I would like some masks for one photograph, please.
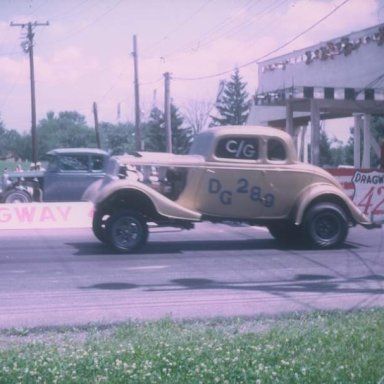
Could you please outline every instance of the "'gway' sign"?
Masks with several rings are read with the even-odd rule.
[[[0,204],[0,229],[55,228],[90,228],[92,219],[93,207],[91,203],[81,202],[73,203],[39,203],[17,204]]]

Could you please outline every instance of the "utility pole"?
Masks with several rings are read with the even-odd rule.
[[[93,104],[93,109],[94,119],[96,138],[97,146],[100,150],[101,146],[99,130],[99,126],[98,113],[97,104],[95,101]]]
[[[170,74],[171,73],[168,72],[164,73],[164,84],[165,88],[164,99],[165,103],[164,108],[164,117],[165,121],[166,137],[166,152],[171,153],[172,153],[172,139],[171,118],[171,114],[170,91]]]
[[[141,136],[140,125],[140,113],[139,90],[139,84],[138,77],[139,79],[138,70],[138,56],[137,43],[137,39],[136,35],[133,35],[133,50],[132,54],[134,61],[134,83],[135,105],[135,145],[136,151],[140,151],[142,148]]]
[[[34,38],[33,27],[42,26],[48,26],[49,22],[44,23],[40,23],[36,22],[20,23],[15,23],[11,22],[9,26],[16,27],[20,27],[24,28],[27,27],[27,34],[26,36],[27,40],[22,43],[24,51],[29,53],[30,75],[31,102],[31,125],[32,147],[32,161],[36,166],[37,158],[37,150],[36,127],[36,110],[35,87],[34,70],[34,66],[33,45],[34,47],[33,38]]]

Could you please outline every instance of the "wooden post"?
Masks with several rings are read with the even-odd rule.
[[[317,101],[312,99],[310,104],[311,110],[311,163],[315,165],[319,165],[320,161],[320,155],[319,151],[320,141],[320,113]]]
[[[97,105],[95,101],[93,104],[93,106],[94,122],[95,126],[96,140],[97,146],[100,150],[101,146],[99,130],[99,126],[98,115]]]

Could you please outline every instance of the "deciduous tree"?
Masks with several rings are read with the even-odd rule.
[[[102,148],[109,151],[113,155],[119,155],[127,153],[133,153],[135,150],[135,142],[134,137],[135,129],[133,124],[129,123],[115,125],[108,123],[104,122],[100,124],[100,132],[102,144]]]
[[[48,112],[46,117],[39,122],[37,129],[38,152],[40,157],[50,150],[55,148],[82,147],[96,147],[96,140],[94,131],[86,125],[85,117],[79,113],[74,111],[65,111],[63,112],[59,112],[58,116],[55,116],[54,112]]]

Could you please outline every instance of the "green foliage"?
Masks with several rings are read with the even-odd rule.
[[[23,160],[27,159],[26,153],[25,149],[29,149],[28,148],[30,141],[25,135],[21,135],[15,130],[9,130],[5,129],[4,124],[0,120],[0,159],[5,159],[11,156],[18,160],[18,159]]]
[[[353,140],[352,143],[352,149],[351,158],[348,144],[344,146],[340,140],[334,139],[329,139],[329,138],[324,130],[321,130],[320,135],[320,144],[319,148],[320,158],[320,165],[327,167],[337,167],[341,165],[353,165]]]
[[[241,78],[237,68],[231,76],[231,80],[225,84],[222,96],[221,95],[216,103],[216,108],[220,116],[212,116],[213,126],[224,125],[243,125],[246,121],[248,117],[250,104],[247,91],[245,89],[247,85]]]
[[[54,112],[48,112],[46,117],[39,122],[37,129],[38,155],[39,158],[50,150],[55,148],[88,147],[96,147],[96,139],[94,131],[87,127],[84,116],[75,111],[65,111],[63,112],[59,112],[58,116],[55,116]]]
[[[382,116],[374,116],[372,117],[371,126],[372,129],[373,135],[377,140],[384,137],[384,115]]]
[[[164,114],[159,108],[155,107],[151,110],[148,123],[147,122],[145,126],[144,145],[144,151],[161,152],[166,152],[166,138],[165,125]]]
[[[292,315],[280,318],[265,319],[239,318],[178,322],[166,319],[155,322],[132,322],[111,328],[93,327],[86,329],[49,330],[43,331],[23,329],[19,331],[0,334],[2,345],[0,349],[0,382],[9,384],[18,383],[150,383],[244,383],[286,383],[321,384],[325,383],[376,384],[383,378],[384,324],[384,313],[382,309],[357,312],[322,312]]]
[[[379,142],[384,139],[384,116],[374,116],[372,117],[371,126],[372,134],[375,139]],[[371,164],[374,168],[380,165],[380,160],[379,156],[376,155],[376,153],[371,153]]]
[[[330,141],[325,131],[322,129],[320,133],[319,154],[320,156],[319,160],[321,165],[329,165],[327,166],[333,165],[332,163],[331,146]]]
[[[342,153],[343,162],[336,163],[336,165],[341,164],[354,165],[354,138],[352,135],[345,146],[339,146],[338,151]],[[372,135],[379,144],[384,137],[384,116],[373,116],[371,122],[371,131]],[[370,157],[370,162],[372,167],[374,168],[380,165],[380,159],[378,155],[373,151],[371,151]],[[364,136],[362,133],[360,137],[360,141],[361,155],[360,162],[362,161],[364,140]]]
[[[109,123],[100,123],[100,133],[102,144],[102,148],[108,151],[113,155],[120,155],[128,153],[133,153],[135,150],[135,130],[134,126],[130,123],[114,125]]]
[[[164,113],[159,108],[155,107],[151,111],[149,120],[145,127],[145,150],[155,152],[166,152],[166,134]],[[179,113],[178,109],[173,105],[171,105],[171,120],[172,142],[172,149],[174,154],[180,154],[188,152],[190,146],[192,141],[192,129],[183,127],[184,118]]]

